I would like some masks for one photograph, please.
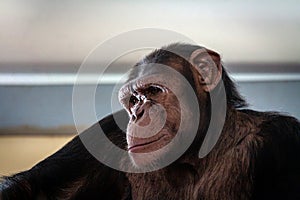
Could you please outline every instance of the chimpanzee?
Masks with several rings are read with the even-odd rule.
[[[247,103],[241,96],[223,66],[219,54],[202,46],[176,43],[155,50],[133,66],[128,79],[119,92],[119,99],[124,109],[104,118],[76,137],[57,152],[39,163],[31,169],[3,179],[0,190],[3,200],[14,199],[130,199],[136,200],[149,199],[201,199],[205,200],[274,199],[300,199],[300,125],[297,119],[274,112],[259,112],[247,109]],[[97,150],[97,143],[102,139],[97,132],[99,125],[111,142],[127,153],[132,167],[136,172],[114,169],[98,161],[89,151],[81,141],[82,136]],[[125,165],[123,158],[107,154],[108,159],[115,160],[120,166]],[[204,156],[200,156],[201,148],[209,146]],[[120,123],[116,123],[115,118],[122,119]],[[171,157],[170,163],[163,163]],[[211,141],[207,137],[216,139]],[[179,156],[178,151],[183,151]]]

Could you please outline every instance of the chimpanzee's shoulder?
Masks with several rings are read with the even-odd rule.
[[[258,122],[258,131],[250,136],[245,144],[248,144],[247,149],[250,156],[254,156],[253,163],[255,160],[255,167],[256,171],[255,176],[256,193],[257,197],[264,196],[273,197],[270,199],[286,199],[287,196],[290,199],[299,199],[300,193],[300,156],[299,158],[300,150],[300,122],[294,117],[276,112],[259,112],[251,110],[243,110],[244,113],[247,114],[249,118],[255,118]]]
[[[290,115],[281,113],[279,112],[265,112],[257,111],[249,109],[243,109],[238,111],[251,116],[260,118],[264,123],[279,123],[279,124],[283,123],[287,123],[287,124],[299,126],[300,124],[299,120],[296,118]]]
[[[277,112],[261,112],[248,109],[240,110],[240,112],[241,112],[255,118],[258,118],[260,131],[261,134],[271,134],[274,136],[295,136],[299,138],[300,136],[300,123],[298,119],[292,116],[285,114],[284,114]]]

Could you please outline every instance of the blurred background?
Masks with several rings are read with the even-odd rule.
[[[300,42],[298,38],[300,34],[300,4],[298,0],[277,1],[269,0],[247,2],[230,0],[226,1],[173,1],[143,0],[139,1],[119,0],[113,1],[51,0],[0,0],[0,7],[0,175],[6,175],[27,169],[55,151],[77,134],[74,124],[72,109],[72,92],[76,73],[84,59],[98,44],[121,33],[141,28],[158,28],[171,30],[182,34],[192,39],[198,44],[214,50],[221,54],[225,66],[236,81],[241,92],[246,98],[253,109],[264,111],[279,111],[300,118]],[[96,106],[96,114],[99,119],[111,112],[111,98],[113,89],[118,77],[126,70],[129,64],[138,60],[145,53],[141,52],[120,60],[102,84],[101,91],[95,94]],[[86,74],[86,81],[81,82],[82,87],[90,87],[94,82],[94,74]],[[84,110],[82,110],[83,118],[78,125],[84,128],[90,126],[91,122],[84,119]],[[99,68],[104,67],[101,60],[97,60],[94,65]],[[87,104],[83,99],[81,103],[83,107]],[[149,36],[146,40],[156,40]]]

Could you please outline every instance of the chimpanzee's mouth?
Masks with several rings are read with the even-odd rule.
[[[160,148],[161,145],[157,144],[158,143],[166,136],[164,135],[161,136],[152,140],[145,141],[139,142],[137,142],[131,146],[128,146],[128,152],[135,153],[145,153],[149,152],[154,151]]]

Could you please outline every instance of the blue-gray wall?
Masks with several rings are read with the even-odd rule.
[[[73,87],[71,86],[0,86],[0,128],[7,127],[13,127],[25,125],[49,128],[74,124],[72,110],[72,93]],[[251,106],[251,108],[264,111],[278,111],[292,115],[300,119],[300,82],[260,82],[259,83],[249,82],[238,83],[238,87],[243,96],[245,96]],[[113,85],[106,85],[101,87],[101,91],[96,92],[96,108],[97,116],[100,118],[111,112],[111,96],[113,88]],[[88,123],[83,116],[80,121],[81,125],[88,126]],[[87,104],[83,98],[82,103],[83,106]]]
[[[41,127],[55,127],[65,125],[73,125],[72,104],[72,91],[73,87],[71,86],[0,86],[0,127],[8,127],[24,125],[31,125]],[[238,88],[248,101],[253,109],[267,111],[265,110],[278,111],[290,114],[300,119],[300,81],[296,81],[292,82],[260,82],[256,83],[252,82],[247,83],[247,82],[238,83]],[[96,109],[97,115],[100,118],[111,112],[111,93],[114,85],[106,85],[101,88],[101,92],[96,92]],[[89,125],[84,120],[81,121],[82,125]],[[85,105],[87,104],[84,100],[81,103]]]

